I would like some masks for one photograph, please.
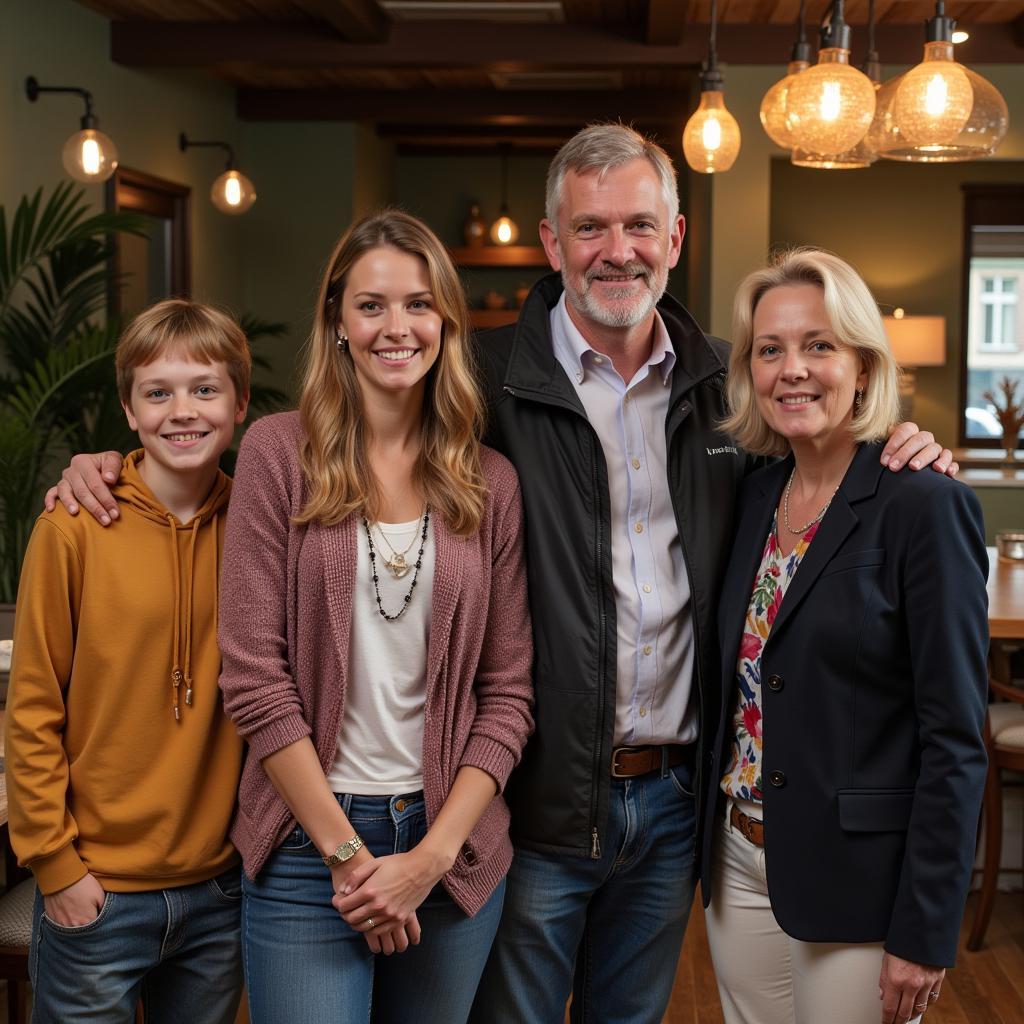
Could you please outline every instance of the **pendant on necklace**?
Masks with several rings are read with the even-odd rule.
[[[405,576],[409,571],[410,567],[403,554],[395,553],[391,560],[385,560],[384,564],[394,578],[399,579]]]

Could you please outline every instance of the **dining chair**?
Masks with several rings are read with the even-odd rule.
[[[0,978],[7,981],[8,1024],[26,1024],[28,1009],[28,955],[30,943],[35,886],[34,879],[29,878],[15,885],[0,898]]]
[[[993,696],[1003,699],[989,705],[984,736],[989,759],[982,810],[985,850],[978,906],[967,942],[967,949],[973,951],[980,949],[991,917],[996,893],[1002,846],[1003,797],[1001,775],[1004,769],[1024,773],[1024,689],[990,679],[990,690]]]

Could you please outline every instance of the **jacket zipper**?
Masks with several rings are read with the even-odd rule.
[[[602,775],[602,728],[605,715],[605,702],[606,676],[605,669],[607,620],[605,606],[605,596],[600,582],[603,578],[603,553],[600,516],[595,514],[596,544],[596,565],[598,585],[600,589],[598,606],[599,618],[599,640],[598,663],[601,675],[598,681],[598,732],[594,746],[593,777],[595,781],[592,791],[590,810],[591,837],[590,858],[596,860],[601,858],[601,849],[597,824],[599,797]],[[595,446],[592,450],[592,476],[595,496],[599,493],[599,476],[596,450],[600,447],[600,440],[589,421],[571,404],[548,395],[534,393],[525,396],[533,400],[567,409],[577,415],[585,422]],[[520,393],[504,384],[502,390],[514,398],[520,397]]]
[[[695,671],[694,676],[697,685],[698,717],[697,754],[695,760],[694,789],[695,814],[698,810],[701,804],[703,760],[701,753],[702,730],[706,721],[704,703],[704,681],[703,677],[701,637],[696,614],[691,614],[692,629],[694,641]],[[688,581],[692,588],[693,574],[691,560],[683,527],[685,520],[678,508],[675,491],[670,488],[672,499]],[[683,399],[678,407],[680,414],[680,425],[692,410],[692,404]],[[698,843],[694,843],[694,860],[699,857]],[[691,588],[691,603],[694,595]]]

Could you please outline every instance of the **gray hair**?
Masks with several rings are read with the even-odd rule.
[[[671,223],[680,212],[676,171],[670,157],[656,142],[645,137],[631,127],[620,123],[595,123],[584,128],[563,145],[550,164],[547,175],[545,210],[546,218],[556,230],[564,180],[569,170],[579,173],[596,170],[601,178],[609,171],[638,158],[643,158],[649,161],[659,177],[663,197],[669,210]]]

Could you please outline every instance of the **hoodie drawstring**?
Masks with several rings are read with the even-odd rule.
[[[181,623],[182,615],[181,570],[177,538],[178,528],[176,519],[170,512],[165,515],[170,529],[172,568],[174,582],[174,602],[172,650],[173,667],[171,677],[173,692],[173,711],[176,722],[181,720],[180,689],[183,680],[186,686],[185,704],[191,707],[193,696],[191,669],[192,613],[194,583],[194,565],[195,549],[201,520],[201,516],[194,517],[189,546],[188,565],[188,584],[185,595],[185,640],[184,663],[181,658]]]

